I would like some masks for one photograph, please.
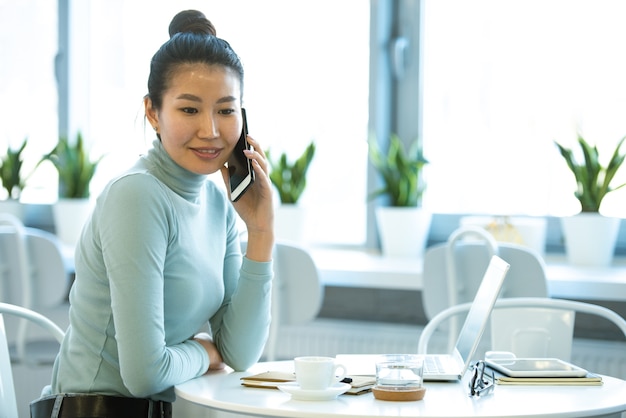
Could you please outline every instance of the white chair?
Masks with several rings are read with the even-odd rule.
[[[436,245],[427,249],[424,259],[422,301],[427,320],[431,319],[440,312],[451,306],[472,301],[480,284],[485,270],[492,255],[498,255],[511,265],[499,297],[548,297],[548,292],[544,261],[538,253],[528,247],[507,243],[497,243],[491,234],[484,229],[476,226],[464,226],[454,231],[446,243]],[[449,332],[449,341],[454,344],[453,338],[458,334],[460,324],[458,318],[454,318],[446,325]]]
[[[4,321],[4,314],[15,316],[34,323],[45,330],[49,334],[60,344],[64,336],[64,331],[48,318],[34,311],[14,305],[4,303],[0,303],[0,418],[14,418],[18,416],[18,411],[12,369]]]
[[[323,288],[320,281],[317,268],[310,254],[304,249],[292,243],[284,242],[276,242],[274,252],[274,277],[272,297],[272,320],[267,344],[265,350],[265,361],[274,361],[277,356],[277,345],[281,327],[304,324],[314,319],[320,311],[323,299]]]
[[[543,306],[539,303],[535,306],[509,307],[501,307],[493,311],[490,319],[491,325],[491,346],[493,350],[510,352],[514,353],[519,357],[554,357],[569,361],[571,357],[576,309],[571,308],[569,301],[564,301],[570,308],[554,309],[551,299],[545,299],[540,302],[550,301],[550,306]]]
[[[583,313],[595,315],[612,322],[626,336],[626,320],[615,312],[605,307],[577,301],[547,298],[511,298],[499,299],[496,303],[491,318],[491,350],[512,352],[519,357],[556,357],[567,361],[570,359],[573,339],[572,327],[575,313]],[[423,329],[418,342],[418,353],[427,353],[430,340],[434,333],[440,326],[451,318],[466,314],[469,310],[471,303],[462,303],[448,308],[433,317]],[[543,316],[549,312],[551,317]],[[498,318],[501,313],[506,314]]]
[[[10,303],[39,312],[64,328],[69,324],[69,303],[67,299],[70,280],[60,244],[55,235],[39,229],[25,227],[17,218],[7,214],[0,214],[0,302]],[[10,318],[6,324],[11,336],[15,334],[17,355],[21,360],[25,359],[27,342],[41,337],[40,330],[28,328],[28,321]]]

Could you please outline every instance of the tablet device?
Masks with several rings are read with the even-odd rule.
[[[513,359],[495,359],[485,360],[486,364],[495,370],[507,376],[514,377],[585,377],[588,372],[584,369],[556,358],[515,358]]]

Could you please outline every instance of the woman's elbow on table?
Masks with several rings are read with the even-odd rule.
[[[236,371],[244,371],[246,370],[258,362],[263,352],[263,345],[257,350],[250,351],[250,347],[246,347],[246,349],[238,350],[227,350],[223,354],[225,363],[229,366]]]

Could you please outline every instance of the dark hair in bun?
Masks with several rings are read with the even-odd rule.
[[[244,74],[243,67],[238,56],[226,41],[216,37],[216,31],[214,26],[201,12],[194,10],[184,10],[175,15],[169,26],[170,39],[162,45],[152,58],[150,68],[150,74],[148,80],[148,96],[152,102],[152,106],[156,109],[161,109],[163,92],[168,88],[170,78],[176,69],[183,64],[189,64],[202,63],[208,65],[218,65],[232,70],[239,76],[242,95]]]
[[[169,26],[169,36],[172,37],[177,33],[182,32],[189,32],[216,36],[216,31],[214,25],[207,19],[203,13],[195,10],[186,10],[178,13],[172,20]]]

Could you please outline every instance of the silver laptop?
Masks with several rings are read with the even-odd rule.
[[[468,369],[481,338],[488,323],[490,315],[510,266],[507,262],[497,256],[493,256],[486,270],[461,330],[454,349],[451,354],[425,354],[424,380],[434,381],[457,380],[461,378]],[[337,362],[346,365],[349,374],[360,375],[375,375],[375,359],[378,355],[337,355]]]
[[[510,266],[507,262],[497,256],[493,256],[486,270],[459,335],[453,352],[449,354],[425,354],[424,380],[456,380],[461,378],[468,369],[488,322],[490,315]]]

